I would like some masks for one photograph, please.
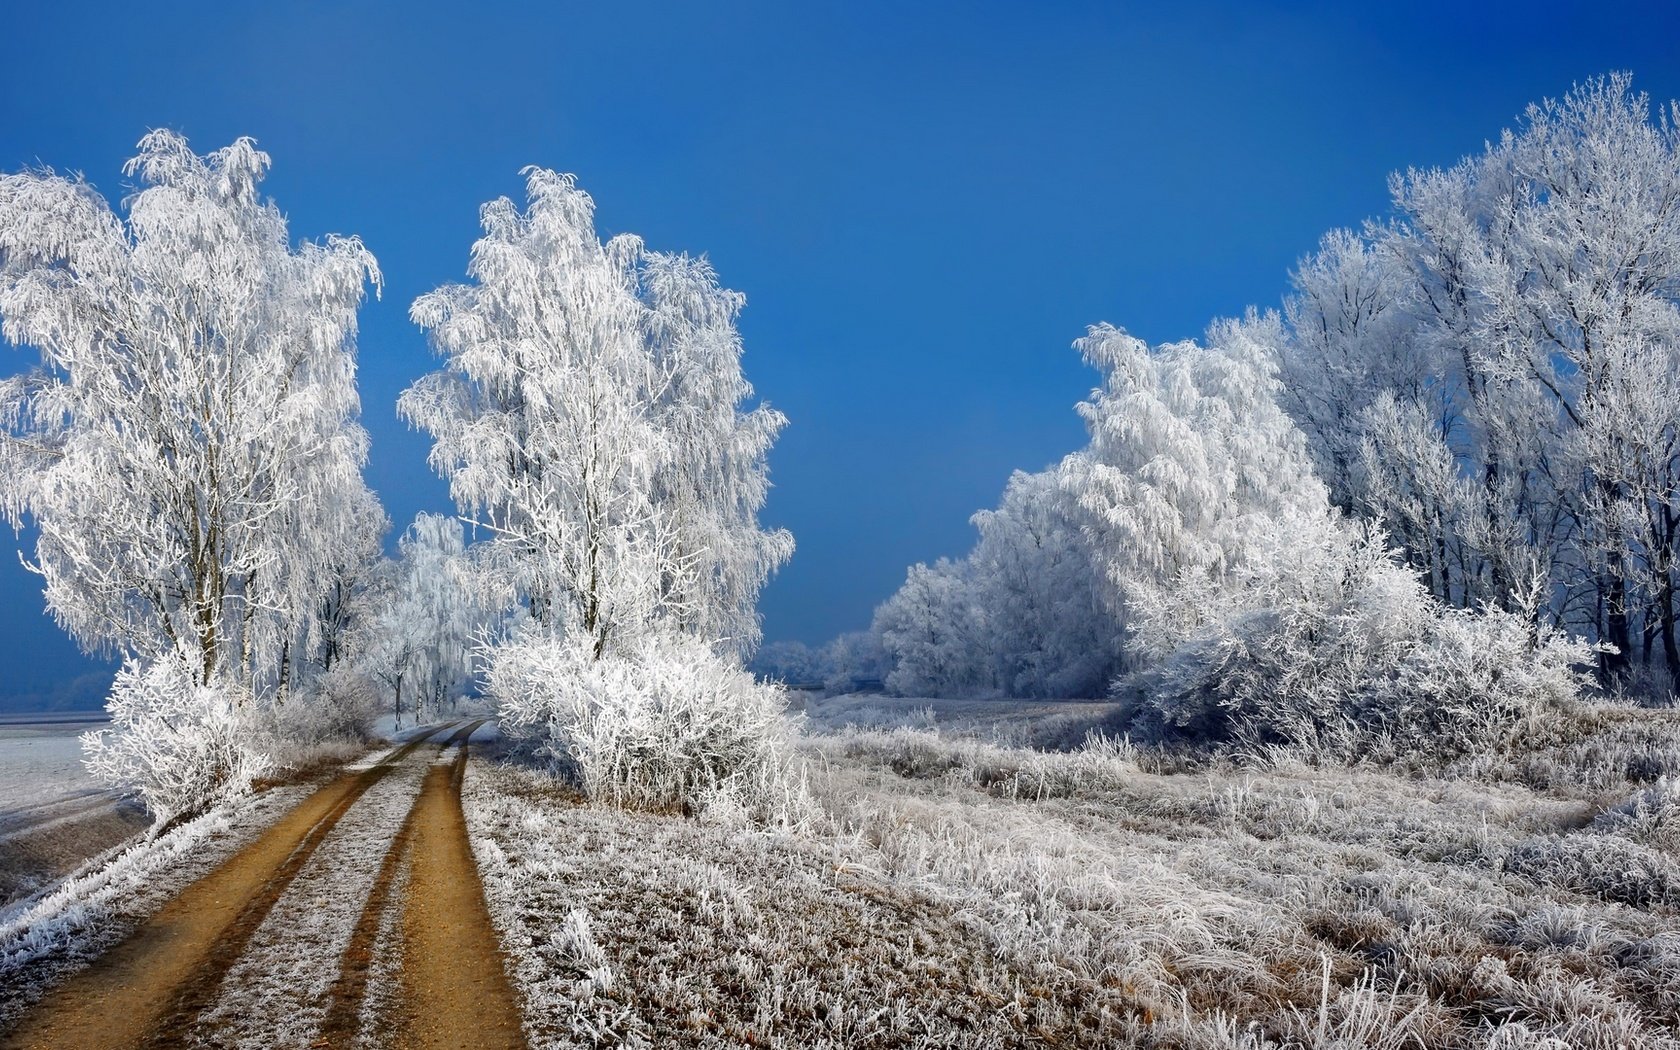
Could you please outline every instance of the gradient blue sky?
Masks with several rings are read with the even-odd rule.
[[[865,623],[911,562],[962,553],[972,541],[967,516],[994,501],[1011,469],[1042,467],[1083,441],[1072,407],[1095,381],[1068,345],[1090,322],[1113,321],[1154,342],[1198,335],[1209,318],[1279,301],[1291,266],[1329,228],[1383,213],[1390,170],[1451,163],[1512,123],[1525,104],[1611,69],[1628,69],[1656,100],[1680,97],[1680,14],[1670,5],[1515,4],[694,4],[49,4],[35,0],[0,11],[0,166],[81,170],[112,199],[125,193],[120,166],[146,128],[172,126],[203,152],[248,133],[275,158],[267,186],[300,238],[359,233],[382,262],[387,292],[364,311],[361,353],[365,421],[375,440],[368,474],[396,525],[449,502],[423,462],[428,442],[395,419],[395,395],[433,362],[405,311],[416,294],[462,276],[481,201],[519,192],[526,163],[575,172],[597,201],[601,233],[635,231],[656,248],[708,253],[726,283],[749,296],[743,323],[748,377],[793,420],[772,458],[775,485],[765,519],[793,530],[800,549],[762,598],[767,638],[818,641]],[[38,583],[8,554],[0,558],[0,696],[43,693],[89,668],[43,613]],[[0,348],[0,372],[24,366],[28,352]]]

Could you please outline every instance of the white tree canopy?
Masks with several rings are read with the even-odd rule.
[[[755,518],[768,488],[766,453],[784,420],[766,406],[744,413],[739,405],[750,393],[739,366],[741,344],[733,322],[743,299],[720,287],[706,261],[647,252],[637,238],[622,235],[602,244],[594,231],[593,202],[569,176],[529,167],[525,211],[503,197],[482,208],[484,235],[473,247],[468,284],[447,286],[416,300],[412,312],[446,362],[446,368],[417,382],[399,400],[404,417],[435,435],[431,464],[446,478],[463,513],[486,526],[494,536],[482,561],[539,624],[590,637],[597,656],[657,621],[729,648],[748,649],[757,642],[756,596],[767,575],[791,553],[791,537],[761,530]]]
[[[174,131],[155,131],[143,138],[125,173],[140,180],[123,220],[86,181],[41,170],[0,177],[0,329],[9,341],[40,350],[40,367],[0,384],[0,493],[8,520],[40,528],[33,566],[44,578],[48,608],[81,645],[156,657],[173,650],[195,668],[201,683],[226,675],[260,691],[282,684],[295,647],[318,641],[317,605],[337,564],[369,517],[361,471],[367,448],[355,385],[354,336],[367,281],[381,281],[375,259],[354,236],[292,246],[282,212],[258,193],[270,159],[248,138],[201,157]]]

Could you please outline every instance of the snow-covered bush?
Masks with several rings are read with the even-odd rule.
[[[327,742],[363,742],[372,738],[375,721],[381,712],[381,695],[376,682],[361,672],[340,666],[325,672],[308,688],[295,691],[282,703],[271,705],[265,713],[264,728],[274,738],[269,745],[271,754],[280,757],[314,749]]]
[[[1422,750],[1438,757],[1489,750],[1504,740],[1519,723],[1577,697],[1590,651],[1586,646],[1502,610],[1444,610],[1411,571],[1396,563],[1380,532],[1324,518],[1296,522],[1289,535],[1273,536],[1266,556],[1252,559],[1225,582],[1188,577],[1177,590],[1151,592],[1134,605],[1134,645],[1150,659],[1123,687],[1146,724],[1202,739],[1233,740],[1249,746],[1279,745],[1339,759]]]
[[[557,639],[534,632],[488,652],[487,691],[498,707],[504,732],[532,741],[538,754],[570,766],[588,797],[621,806],[700,814],[709,810],[738,814],[760,823],[785,823],[798,818],[804,807],[804,789],[791,761],[782,687],[756,682],[750,673],[698,640],[665,634],[650,634],[627,652],[610,652],[597,659],[587,638]]]
[[[219,801],[248,791],[253,780],[269,769],[269,759],[252,745],[256,736],[249,714],[252,700],[236,686],[221,682],[202,687],[184,657],[169,655],[147,664],[130,661],[118,672],[108,704],[113,726],[83,735],[84,758],[89,769],[98,779],[134,792],[161,826],[205,809]]]

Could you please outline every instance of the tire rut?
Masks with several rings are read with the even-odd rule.
[[[392,900],[393,889],[403,863],[412,863],[411,845],[421,796],[417,796],[392,840],[341,960],[339,975],[329,994],[330,1005],[316,1045],[336,1047],[352,1046],[357,1040],[362,1026],[362,1011],[382,921],[393,904],[400,906],[401,902]],[[443,744],[444,748],[459,744],[463,750],[457,762],[464,759],[467,740],[485,721],[480,719],[460,729]]]
[[[91,965],[62,984],[24,1016],[17,1028],[0,1039],[0,1046],[55,1049],[182,1046],[196,1017],[211,1005],[220,982],[295,877],[351,805],[411,753],[449,727],[444,726],[404,744],[367,769],[340,777],[305,799],[254,842],[182,892]]]
[[[397,1031],[390,1045],[418,1048],[469,1047],[491,1050],[526,1047],[522,1014],[502,960],[499,940],[491,921],[465,821],[460,794],[468,755],[465,741],[454,762],[429,769],[415,807],[408,894],[401,927],[403,942],[403,1001],[397,1012]]]

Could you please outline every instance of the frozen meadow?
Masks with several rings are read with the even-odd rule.
[[[1007,705],[955,704],[946,723],[938,702],[846,697],[816,707],[802,743],[819,809],[797,834],[590,807],[548,778],[509,763],[474,763],[463,795],[475,851],[534,1046],[1007,1046],[1617,1048],[1680,1046],[1680,790],[1680,713],[1589,709],[1572,725],[1537,728],[1525,751],[1434,775],[1380,767],[1245,766],[1138,748],[1104,735],[1087,708],[1061,713],[1048,703],[1026,719]]]
[[[0,715],[0,823],[18,812],[69,797],[105,790],[83,766],[80,734],[109,720],[103,711],[92,713]]]

